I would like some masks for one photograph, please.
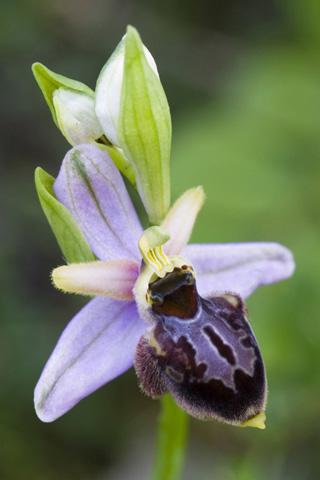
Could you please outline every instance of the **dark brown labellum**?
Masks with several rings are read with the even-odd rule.
[[[263,362],[257,342],[246,317],[247,313],[243,300],[238,296],[231,293],[215,294],[203,298],[198,295],[194,275],[189,269],[177,268],[162,279],[158,279],[149,285],[150,312],[155,323],[147,329],[138,343],[135,360],[135,367],[142,389],[151,396],[158,397],[169,391],[178,405],[192,415],[201,419],[217,419],[234,424],[241,424],[264,410],[266,393],[266,380]]]

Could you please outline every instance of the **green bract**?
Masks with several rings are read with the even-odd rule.
[[[79,227],[68,209],[57,200],[54,194],[53,189],[54,178],[39,167],[35,170],[35,183],[41,206],[53,231],[65,259],[70,263],[88,262],[96,259]]]
[[[126,34],[102,70],[97,81],[95,111],[105,135],[109,141],[121,148],[133,167],[135,172],[138,191],[148,214],[151,223],[160,224],[168,210],[170,203],[170,186],[169,163],[171,143],[171,119],[168,103],[159,78],[156,65],[152,56],[142,42],[137,31],[129,26]]]
[[[171,118],[168,103],[161,82],[147,61],[139,34],[134,28],[128,27],[125,43],[124,74],[121,93],[120,112],[118,126],[118,135],[120,146],[135,169],[137,186],[141,198],[148,214],[151,223],[160,224],[168,210],[170,205],[170,175],[169,166],[171,143]]]

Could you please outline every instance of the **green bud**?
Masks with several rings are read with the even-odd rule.
[[[35,62],[32,66],[32,70],[36,80],[46,100],[52,114],[53,119],[55,123],[70,144],[74,146],[85,143],[89,143],[94,144],[98,147],[107,151],[117,167],[128,179],[135,187],[135,172],[122,150],[116,146],[111,144],[105,136],[95,113],[95,93],[83,83],[73,80],[53,72],[43,65]]]
[[[169,164],[171,141],[171,120],[168,104],[159,77],[156,65],[152,56],[142,42],[137,31],[129,25],[127,32],[106,64],[103,68],[97,81],[95,111],[107,139],[113,144],[121,148],[135,171],[136,182],[138,190],[152,224],[160,224],[170,206],[170,187]]]
[[[57,119],[58,125],[61,131],[70,144],[74,146],[85,143],[94,143],[104,134],[95,114],[94,105],[94,95],[89,95],[83,92],[81,92],[61,87],[53,92],[53,102]]]
[[[53,119],[57,126],[60,128],[58,122],[55,108],[53,98],[54,92],[61,87],[66,87],[67,89],[71,89],[76,92],[82,92],[90,96],[94,96],[94,92],[88,87],[84,84],[75,80],[73,80],[53,72],[46,67],[40,63],[34,63],[32,66],[32,70],[36,80],[52,113]]]
[[[170,173],[169,166],[171,143],[171,118],[168,103],[161,82],[147,61],[142,42],[138,33],[134,28],[129,26],[125,37],[124,60],[124,73],[121,93],[120,112],[117,133],[120,145],[135,171],[138,191],[148,214],[151,223],[160,225],[170,206]]]

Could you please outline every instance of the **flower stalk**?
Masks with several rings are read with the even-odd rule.
[[[165,395],[161,401],[162,409],[158,420],[157,441],[156,450],[151,477],[151,480],[179,480],[182,476],[186,453],[188,426],[188,415],[175,404],[170,395]]]

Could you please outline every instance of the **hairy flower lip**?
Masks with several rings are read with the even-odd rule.
[[[92,300],[73,318],[64,331],[45,367],[35,390],[35,405],[38,416],[44,421],[51,422],[65,413],[82,399],[132,366],[137,343],[147,326],[138,314],[135,302],[98,296]],[[105,261],[130,261],[138,265],[140,258],[137,245],[142,229],[134,208],[126,192],[120,175],[107,153],[89,145],[81,145],[74,148],[66,155],[54,187],[57,198],[73,215],[96,256]],[[186,245],[199,208],[181,222],[180,216],[188,213],[179,199],[169,212],[164,224],[169,232],[174,230],[176,223],[187,226],[183,233],[184,243],[179,239],[170,246],[172,252],[183,249],[181,253],[194,266],[199,293],[203,295],[207,291],[234,291],[245,297],[251,294],[258,286],[285,279],[292,274],[294,267],[293,257],[289,250],[275,243],[224,244]],[[194,202],[202,204],[203,199],[199,189],[192,189],[183,195],[194,196]]]

